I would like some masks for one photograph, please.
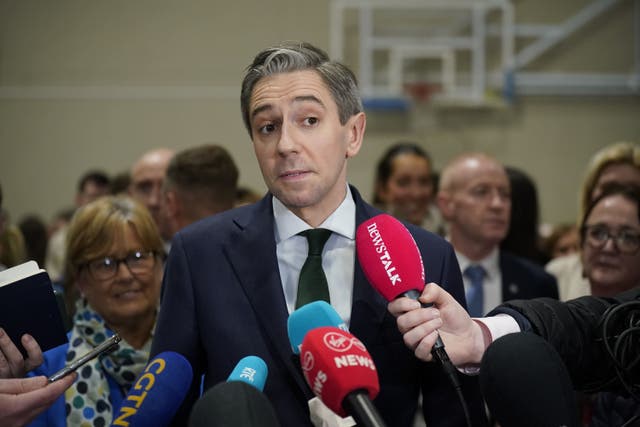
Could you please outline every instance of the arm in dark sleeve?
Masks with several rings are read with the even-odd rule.
[[[603,298],[587,296],[564,302],[549,298],[538,298],[530,300],[516,300],[505,303],[493,310],[489,315],[503,313],[511,315],[520,325],[522,330],[529,330],[539,335],[552,344],[563,360],[576,387],[583,389],[592,389],[600,387],[611,380],[615,374],[613,362],[605,351],[602,341],[601,322],[602,316],[609,307],[625,301],[637,300],[640,296],[640,290],[637,289],[614,298]]]

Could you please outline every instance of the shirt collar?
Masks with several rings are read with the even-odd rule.
[[[337,208],[318,228],[324,228],[341,235],[351,240],[355,239],[355,202],[348,184],[345,198]],[[275,223],[275,236],[277,244],[305,230],[312,228],[305,222],[288,209],[284,204],[275,197],[272,197],[272,204]]]
[[[464,272],[467,267],[471,265],[481,265],[484,269],[487,277],[494,277],[498,274],[499,270],[499,248],[495,247],[488,256],[483,259],[479,261],[472,261],[467,257],[456,250],[456,254],[460,268],[461,272],[465,273]]]

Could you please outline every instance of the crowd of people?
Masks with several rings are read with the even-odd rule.
[[[370,204],[347,179],[347,164],[362,148],[367,121],[353,73],[310,44],[292,43],[264,49],[254,59],[245,73],[240,94],[242,116],[268,191],[264,197],[237,185],[241,169],[222,146],[209,144],[178,151],[162,147],[144,153],[126,173],[113,176],[91,169],[79,179],[74,207],[63,212],[48,226],[31,215],[15,225],[0,215],[0,270],[33,259],[45,267],[57,290],[63,294],[70,322],[69,343],[43,353],[28,333],[21,341],[28,354],[23,356],[0,327],[0,426],[26,425],[48,426],[107,425],[150,358],[168,350],[180,353],[192,364],[195,379],[173,423],[184,426],[201,392],[226,379],[237,361],[248,354],[260,355],[270,368],[265,391],[283,426],[310,426],[309,401],[314,397],[292,357],[285,326],[290,313],[296,309],[301,272],[311,246],[308,229],[328,229],[320,251],[326,280],[326,299],[367,348],[377,367],[381,390],[374,404],[388,426],[412,426],[417,412],[430,427],[466,425],[446,376],[432,361],[431,350],[439,333],[459,370],[479,364],[485,349],[504,332],[532,331],[552,343],[568,365],[582,352],[594,351],[610,377],[614,370],[599,350],[588,350],[595,326],[555,324],[548,310],[594,310],[600,316],[598,301],[634,300],[640,281],[640,143],[613,143],[594,155],[580,192],[580,218],[557,225],[542,235],[536,184],[524,171],[504,164],[485,152],[463,152],[448,160],[437,174],[425,143],[402,141],[392,145],[378,161]],[[406,297],[386,305],[367,282],[356,256],[354,238],[357,225],[383,211],[403,221],[415,240],[426,269],[422,302],[437,303],[429,309]],[[595,415],[582,421],[597,426],[640,415],[640,402],[616,390],[585,402]],[[75,374],[48,385],[45,378],[116,333],[123,339],[116,351],[92,361]],[[460,375],[461,389],[474,427],[489,423],[476,375]],[[579,390],[590,364],[568,366]],[[497,332],[492,317],[497,313],[510,315],[511,323]],[[572,299],[586,296],[586,303],[575,304]]]

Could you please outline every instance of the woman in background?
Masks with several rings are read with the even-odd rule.
[[[631,142],[618,142],[605,147],[594,154],[589,164],[580,194],[579,221],[583,218],[585,212],[591,204],[601,193],[603,188],[612,183],[640,186],[640,144]],[[575,253],[563,257],[555,258],[546,265],[545,269],[557,278],[560,297],[563,301],[591,294],[589,283],[584,276],[580,253]],[[578,227],[583,226],[579,222]]]
[[[53,406],[30,425],[59,426],[110,425],[113,411],[118,409],[128,390],[147,363],[157,313],[164,258],[163,243],[153,219],[144,207],[128,197],[111,197],[101,198],[82,207],[74,215],[70,224],[67,239],[67,277],[79,292],[69,343],[44,353],[45,362],[31,374],[48,376],[75,360],[116,333],[123,339],[115,351],[91,361],[79,369],[78,379]]]
[[[377,167],[374,188],[374,205],[401,220],[409,222],[441,235],[445,234],[444,223],[435,203],[436,184],[430,156],[417,144],[409,142],[400,142],[390,147],[379,161]]]
[[[511,187],[511,209],[509,231],[500,244],[501,249],[521,257],[526,258],[539,265],[543,265],[549,260],[541,248],[541,238],[539,234],[539,205],[536,185],[532,178],[523,170],[513,167],[505,167]]]

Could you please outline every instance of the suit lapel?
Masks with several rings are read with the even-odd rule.
[[[513,299],[518,299],[520,296],[520,286],[517,282],[514,273],[512,264],[509,259],[509,255],[501,251],[499,252],[500,259],[499,263],[502,277],[502,301],[507,301]]]
[[[352,303],[350,330],[352,333],[365,342],[371,342],[376,341],[376,336],[381,333],[381,328],[384,317],[387,311],[387,303],[371,285],[365,277],[358,259],[356,249]],[[356,228],[363,222],[381,212],[365,203],[355,188],[351,186],[351,191],[353,195],[356,208]]]
[[[300,388],[308,395],[309,390],[299,369],[292,361],[292,353],[287,331],[288,311],[282,289],[275,247],[274,222],[271,205],[271,196],[267,195],[250,210],[244,212],[234,220],[237,227],[224,249],[229,262],[232,266],[261,326],[261,333],[265,334],[265,339],[271,346],[274,357],[280,360],[293,377]]]

